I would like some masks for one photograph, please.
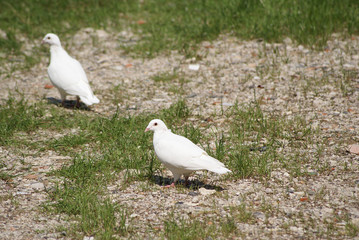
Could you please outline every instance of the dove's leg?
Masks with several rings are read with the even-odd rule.
[[[75,97],[77,98],[76,103],[76,108],[80,108],[80,100],[79,96]]]
[[[59,90],[61,97],[62,102],[61,103],[63,107],[65,107],[66,95],[67,94],[63,91]]]
[[[191,174],[186,174],[184,175],[185,179],[185,186],[189,185],[188,184],[188,179],[190,175]]]
[[[175,187],[175,183],[178,181],[181,176],[181,174],[177,174],[179,173],[172,172],[174,176],[174,180],[173,180],[172,184],[165,186],[163,186],[167,188],[171,187]]]

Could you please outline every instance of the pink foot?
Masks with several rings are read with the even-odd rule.
[[[163,186],[163,188],[168,188],[175,187],[174,181],[173,183],[169,185]]]

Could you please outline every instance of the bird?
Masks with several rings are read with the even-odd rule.
[[[61,96],[62,105],[65,106],[66,95],[72,95],[77,97],[76,107],[80,107],[80,98],[83,103],[89,106],[100,102],[99,100],[93,93],[90,86],[85,72],[79,61],[73,58],[66,52],[61,45],[60,39],[57,35],[52,33],[48,33],[42,40],[41,44],[46,44],[50,45],[50,63],[47,70],[50,80],[52,83],[58,90]]]
[[[144,132],[150,131],[154,131],[153,140],[153,144],[156,155],[161,162],[172,172],[174,178],[172,184],[165,186],[166,187],[174,187],[176,182],[177,182],[183,174],[187,185],[188,177],[193,171],[200,170],[206,170],[220,174],[230,173],[232,170],[227,169],[223,163],[207,154],[204,150],[199,147],[190,140],[182,136],[173,133],[167,127],[163,121],[159,119],[152,119],[149,123]]]

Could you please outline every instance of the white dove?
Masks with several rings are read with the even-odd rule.
[[[77,60],[73,58],[62,48],[60,40],[58,36],[52,33],[48,33],[43,39],[41,43],[44,44],[49,44],[50,46],[51,59],[48,68],[48,74],[51,81],[54,86],[59,90],[61,97],[63,107],[67,95],[73,95],[77,97],[77,102],[76,106],[79,107],[79,99],[87,105],[91,105],[95,103],[99,103],[99,99],[93,94],[84,70],[81,65]]]
[[[168,129],[163,121],[158,119],[155,119],[150,122],[144,132],[150,131],[154,131],[153,142],[155,152],[158,158],[172,173],[174,177],[174,180],[172,184],[165,187],[174,187],[175,182],[183,175],[185,175],[186,183],[191,172],[198,170],[206,170],[220,174],[224,174],[232,171],[225,167],[225,165],[216,159],[210,156],[202,149],[185,137],[172,133],[170,129]]]

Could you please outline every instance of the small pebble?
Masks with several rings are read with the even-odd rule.
[[[197,71],[198,71],[200,67],[200,65],[196,64],[190,64],[188,68],[190,69],[188,70]]]
[[[193,196],[197,196],[200,194],[198,192],[192,191],[188,193],[188,195]]]
[[[186,98],[193,98],[197,96],[197,94],[196,93],[192,93],[188,95],[187,94]]]
[[[272,192],[274,191],[270,188],[266,188],[265,192],[268,194],[274,193]]]

